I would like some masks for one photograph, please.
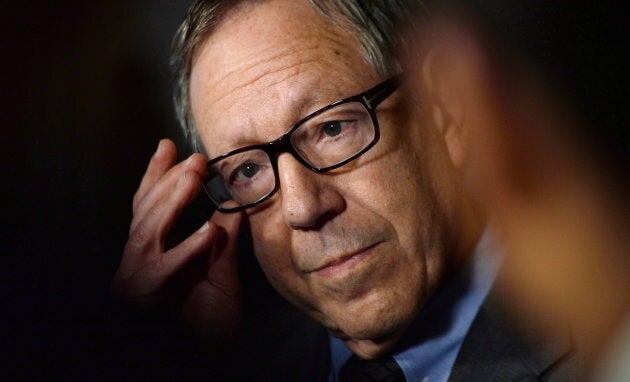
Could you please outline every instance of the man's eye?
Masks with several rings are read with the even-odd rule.
[[[340,121],[331,121],[324,123],[322,126],[322,131],[328,136],[333,137],[339,135],[342,131],[344,122]]]
[[[249,179],[254,177],[258,172],[260,169],[260,165],[253,163],[249,162],[251,163],[246,163],[242,165],[238,168],[237,169],[234,176],[235,180]]]

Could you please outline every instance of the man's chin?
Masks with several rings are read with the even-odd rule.
[[[364,325],[350,325],[347,323],[341,327],[328,327],[330,334],[344,341],[349,340],[355,340],[359,341],[368,340],[378,342],[385,340],[390,337],[394,336],[398,328],[402,325],[394,325],[388,326],[380,325],[376,327]]]
[[[386,355],[393,347],[401,336],[402,332],[397,332],[392,335],[374,340],[367,339],[363,340],[349,338],[343,340],[346,347],[362,359],[374,359]]]
[[[371,358],[391,348],[400,337],[403,332],[416,315],[420,308],[420,304],[413,303],[421,299],[416,296],[409,298],[398,298],[402,296],[389,296],[377,293],[366,294],[362,299],[329,304],[321,306],[319,310],[310,312],[313,318],[327,328],[330,334],[344,341],[347,347],[359,355]]]
[[[363,325],[358,324],[350,325],[347,321],[343,328],[336,327],[334,328],[329,327],[328,329],[331,335],[341,339],[349,349],[360,357],[366,359],[376,358],[385,354],[394,346],[402,334],[406,326],[404,322],[392,322],[388,325],[383,325],[382,321],[379,326]]]

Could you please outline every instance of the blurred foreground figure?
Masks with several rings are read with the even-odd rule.
[[[593,380],[630,381],[630,250],[627,171],[628,131],[628,67],[627,30],[617,7],[608,7],[598,2],[495,1],[477,2],[451,1],[441,5],[431,24],[414,32],[421,47],[414,52],[420,55],[411,59],[416,85],[427,94],[434,94],[445,108],[432,111],[435,120],[445,120],[469,138],[467,190],[485,203],[508,250],[500,282],[516,317],[540,333],[556,332],[563,323],[570,323],[580,359]],[[440,64],[431,66],[417,64],[426,61]]]

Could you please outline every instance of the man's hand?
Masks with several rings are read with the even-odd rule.
[[[205,156],[194,154],[183,162],[176,164],[176,148],[172,141],[164,139],[153,156],[133,200],[133,217],[122,259],[113,281],[112,288],[114,292],[132,303],[146,307],[166,304],[167,297],[177,295],[174,290],[185,285],[185,292],[178,303],[183,317],[192,327],[212,341],[225,341],[233,335],[241,318],[241,292],[237,274],[235,247],[241,213],[226,214],[216,213],[193,234],[173,248],[166,249],[166,236],[184,209],[199,193],[206,164]],[[186,267],[197,257],[203,263],[203,272],[196,274]]]

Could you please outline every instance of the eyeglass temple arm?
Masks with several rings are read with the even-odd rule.
[[[371,109],[376,108],[382,101],[388,97],[397,89],[401,82],[402,75],[400,74],[393,77],[378,85],[364,94],[364,100]]]

